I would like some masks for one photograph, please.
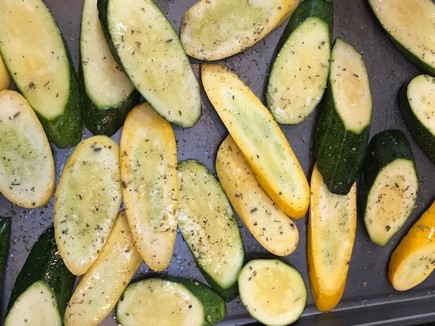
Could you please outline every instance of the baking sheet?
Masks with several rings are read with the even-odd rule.
[[[404,131],[412,146],[421,183],[416,207],[403,229],[384,247],[377,246],[369,240],[360,215],[357,230],[357,235],[346,288],[342,301],[333,313],[322,314],[317,311],[309,294],[306,310],[298,324],[343,325],[369,323],[413,324],[435,320],[435,275],[431,275],[424,283],[405,293],[396,292],[389,283],[386,274],[390,254],[410,226],[425,210],[435,197],[435,167],[418,147],[407,130],[398,108],[398,91],[403,84],[419,73],[395,48],[373,16],[365,0],[334,0],[335,18],[334,36],[342,38],[352,44],[363,55],[369,74],[373,100],[373,115],[371,135],[385,129],[395,128]],[[13,205],[0,195],[0,214],[12,217],[11,245],[1,302],[6,305],[15,279],[36,239],[52,221],[52,201],[43,209],[23,209]],[[214,171],[214,161],[217,148],[227,133],[225,128],[203,93],[203,114],[197,125],[190,129],[174,128],[177,139],[179,160],[194,158],[202,162]],[[274,50],[285,24],[253,47],[223,62],[240,76],[260,98],[264,100],[264,89]],[[76,69],[78,61],[79,30],[82,0],[46,0],[47,4],[51,10],[68,44]],[[313,164],[312,142],[314,127],[318,114],[318,110],[300,125],[282,127],[302,165],[306,175],[310,176]],[[175,252],[167,273],[203,280],[183,240],[178,236]],[[305,251],[307,218],[296,221],[300,234],[299,248],[291,255],[282,259],[296,268],[302,273],[309,291]],[[177,31],[180,27],[183,14],[196,0],[158,0],[157,4],[167,16]],[[239,325],[255,322],[249,316],[239,300],[235,299],[228,306],[229,317],[221,325]],[[244,227],[240,225],[248,257],[272,257],[249,234]],[[72,149],[60,150],[53,146],[57,175],[57,180],[65,162]],[[112,315],[102,323],[106,325],[116,325]],[[138,273],[138,277],[148,273],[148,269],[144,264]],[[198,71],[199,61],[192,60],[193,67]],[[89,137],[91,133],[84,131],[84,137]],[[119,131],[113,138],[119,141]]]

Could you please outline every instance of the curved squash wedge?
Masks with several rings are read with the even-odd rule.
[[[345,288],[349,265],[354,245],[357,219],[357,205],[356,182],[351,188],[347,195],[336,195],[329,191],[315,164],[311,180],[311,202],[307,233],[308,237],[307,245],[308,267],[309,276],[313,298],[318,309],[323,312],[331,311],[340,301]]]
[[[0,57],[0,90],[8,89],[10,85],[10,76],[8,71],[1,56]]]
[[[66,326],[71,325],[98,325],[110,312],[114,307],[118,300],[140,266],[142,262],[140,255],[135,247],[125,212],[121,211],[118,215],[111,232],[104,247],[97,259],[91,267],[83,276],[75,289],[65,312],[64,323]]]
[[[294,222],[283,213],[264,192],[231,136],[228,136],[221,145],[217,153],[216,164],[216,172],[222,186],[237,214],[250,232],[265,249],[274,254],[280,256],[285,256],[291,254],[297,247],[299,240],[299,233],[297,227]]]
[[[43,207],[50,199],[54,191],[55,183],[55,172],[53,156],[47,137],[36,115],[24,97],[15,91],[3,90],[0,94],[0,150],[2,159],[0,159],[0,192],[9,200],[16,205],[28,208]]]
[[[208,97],[237,145],[266,193],[284,213],[293,218],[301,218],[307,213],[310,197],[309,186],[303,170],[288,141],[278,125],[274,120],[270,112],[247,86],[233,73],[221,65],[213,64],[203,64],[202,69],[202,81]]]
[[[119,171],[119,152],[118,145],[111,139],[106,136],[95,136],[81,141],[69,158],[62,173],[55,195],[53,215],[56,241],[60,254],[69,270],[76,275],[84,274],[96,260],[108,237],[119,210],[121,202],[121,185]]]
[[[431,205],[427,210],[412,227],[393,252],[389,263],[388,276],[391,283],[394,288],[399,291],[406,291],[416,286],[421,283],[431,274],[435,267],[434,263],[435,259],[435,201]]]
[[[198,2],[188,10],[185,14],[181,30],[181,41],[187,54],[195,58],[202,60],[219,60],[234,55],[252,46],[259,41],[276,28],[290,16],[299,4],[300,0],[290,0],[286,1],[280,0],[241,1],[227,0],[203,0]]]
[[[177,151],[174,132],[171,124],[156,113],[149,104],[143,103],[133,108],[127,116],[123,129],[120,142],[122,192],[127,216],[136,246],[146,264],[155,271],[161,271],[167,268],[172,257],[175,244],[177,223],[175,212],[177,208],[178,192],[177,157]]]

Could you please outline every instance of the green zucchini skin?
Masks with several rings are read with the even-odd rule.
[[[324,104],[319,119],[315,135],[314,146],[314,153],[317,160],[318,169],[321,173],[328,188],[333,193],[343,195],[348,193],[352,185],[358,177],[362,165],[364,160],[370,132],[370,124],[359,134],[347,131],[341,119],[335,109],[334,98],[331,89],[330,81],[329,80],[324,100]],[[337,146],[336,143],[345,143],[350,144],[347,146]],[[360,150],[353,150],[355,148]]]
[[[294,12],[285,28],[276,48],[277,50],[275,55],[277,55],[279,51],[282,47],[288,38],[297,27],[306,20],[311,17],[317,17],[319,18],[328,24],[330,33],[330,40],[332,40],[332,34],[334,21],[333,14],[333,2],[328,0],[306,0],[300,4]]]
[[[39,119],[50,141],[59,148],[68,148],[73,147],[79,143],[82,137],[83,125],[83,121],[81,113],[82,99],[78,79],[68,52],[68,57],[70,64],[70,89],[69,98],[63,114],[51,120],[47,119],[36,111],[35,112]]]
[[[17,277],[10,296],[9,305],[7,310],[9,311],[17,298],[30,286],[36,281],[41,280],[51,287],[56,295],[56,300],[60,315],[63,316],[74,286],[76,277],[68,270],[58,252],[54,236],[54,228],[50,225],[40,236],[32,248],[22,268]]]
[[[181,284],[185,287],[191,292],[202,302],[207,321],[211,323],[212,325],[223,319],[227,316],[227,310],[225,300],[217,293],[207,286],[197,281],[184,278],[176,277],[168,277],[167,279],[170,281],[177,282]]]
[[[371,140],[368,146],[366,156],[364,160],[363,174],[364,186],[367,194],[372,186],[380,170],[393,161],[401,158],[409,160],[415,163],[415,162],[411,146],[402,131],[393,129],[383,131],[375,135]]]
[[[0,293],[2,293],[3,277],[4,272],[6,268],[9,246],[9,242],[11,226],[11,221],[10,217],[8,217],[0,216]],[[2,310],[2,304],[0,304],[0,314]]]
[[[408,83],[402,87],[400,91],[400,106],[402,115],[405,122],[414,139],[418,143],[419,147],[423,150],[433,163],[435,163],[435,137],[419,120],[415,114],[412,109],[407,95],[409,83]],[[435,78],[427,76],[429,78],[435,79]]]
[[[81,112],[85,127],[94,135],[105,135],[110,137],[118,131],[122,126],[128,113],[140,100],[140,93],[135,90],[128,96],[121,106],[102,109],[97,108],[87,94],[85,90],[83,73],[82,69],[79,69],[80,88],[82,96],[82,108]]]

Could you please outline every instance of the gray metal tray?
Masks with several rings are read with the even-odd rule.
[[[419,73],[396,49],[376,21],[365,0],[335,0],[335,37],[340,37],[351,43],[363,56],[369,72],[374,108],[371,136],[384,129],[395,128],[403,130],[411,143],[416,158],[421,184],[416,208],[403,229],[384,247],[377,246],[369,240],[360,216],[357,229],[357,235],[346,288],[342,301],[332,313],[322,314],[317,311],[309,294],[306,310],[298,324],[321,325],[375,324],[386,323],[404,325],[435,321],[435,275],[430,276],[424,283],[409,291],[402,293],[395,291],[389,283],[386,274],[389,257],[398,242],[412,224],[424,211],[435,197],[435,166],[418,147],[405,127],[398,106],[398,91],[403,84]],[[7,304],[14,281],[26,258],[31,247],[39,235],[52,222],[52,201],[43,209],[24,209],[14,206],[0,195],[0,215],[12,216],[12,228],[11,245],[1,302]],[[203,93],[203,116],[193,128],[184,130],[175,127],[180,160],[195,158],[201,161],[214,171],[214,161],[217,147],[228,133]],[[250,49],[224,61],[227,66],[233,69],[252,89],[260,98],[264,99],[264,87],[275,47],[285,24]],[[66,40],[77,69],[80,19],[82,0],[46,0],[47,4],[55,17]],[[319,110],[298,126],[282,126],[308,177],[313,165],[312,138]],[[179,235],[168,273],[203,280],[184,242]],[[301,272],[309,289],[306,261],[306,218],[296,222],[300,232],[300,245],[293,254],[283,259]],[[173,24],[175,29],[179,30],[184,13],[196,0],[158,0],[157,3]],[[221,325],[241,325],[255,322],[246,312],[239,300],[235,299],[228,306],[229,316]],[[241,224],[241,229],[248,257],[270,257],[251,236]],[[58,178],[71,149],[61,150],[53,147]],[[116,325],[112,315],[102,323],[106,325]],[[148,266],[143,265],[137,276],[148,274]],[[199,69],[199,62],[192,60],[195,69]],[[113,138],[119,141],[119,131]],[[84,137],[90,136],[89,132],[85,132]]]

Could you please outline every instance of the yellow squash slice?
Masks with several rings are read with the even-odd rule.
[[[76,275],[82,275],[87,271],[97,258],[109,235],[119,210],[121,202],[121,186],[119,168],[119,149],[117,144],[111,139],[106,136],[95,136],[81,141],[69,158],[64,168],[55,194],[54,209],[54,219],[55,237],[59,252],[69,270]]]
[[[177,208],[178,192],[177,157],[177,151],[174,132],[171,124],[156,113],[148,103],[142,103],[134,108],[128,114],[124,125],[120,141],[122,189],[126,212],[136,246],[146,264],[155,271],[161,271],[167,268],[172,257],[176,238],[177,222],[175,212]]]
[[[123,210],[118,215],[108,239],[96,261],[80,280],[69,302],[65,313],[64,322],[65,326],[72,325],[98,325],[112,310],[125,289],[142,263],[141,257],[135,247],[126,216]]]
[[[433,202],[429,208],[412,227],[396,248],[393,253],[390,260],[388,272],[389,279],[394,288],[399,291],[406,291],[416,286],[421,283],[431,274],[435,267],[434,263],[435,259],[435,202]]]
[[[0,95],[0,192],[9,200],[16,205],[28,208],[40,207],[45,205],[50,199],[54,191],[55,183],[55,176],[54,161],[49,142],[37,117],[25,98],[15,91],[3,90]]]
[[[324,182],[315,164],[311,180],[311,202],[307,233],[308,237],[307,245],[308,269],[312,295],[317,308],[323,312],[331,311],[340,301],[345,288],[349,266],[355,239],[357,216],[357,203],[356,184],[354,183],[347,195],[339,195],[331,193]]]
[[[216,172],[221,184],[237,214],[250,232],[265,249],[274,254],[280,256],[285,256],[291,254],[297,247],[299,240],[299,233],[297,227],[294,222],[283,213],[271,200],[264,192],[231,136],[228,136],[221,145],[218,151],[216,161]]]
[[[288,141],[278,125],[274,120],[270,112],[247,86],[232,72],[220,65],[214,64],[203,64],[202,69],[202,81],[208,97],[237,145],[265,191],[284,213],[293,218],[301,218],[306,214],[310,199],[310,193],[307,180],[301,166]]]
[[[10,85],[10,76],[8,71],[6,67],[2,58],[1,56],[0,58],[0,91],[3,90],[8,89]]]
[[[181,30],[181,41],[187,54],[195,58],[203,60],[216,60],[225,58],[243,51],[245,49],[252,46],[259,41],[276,28],[291,15],[301,0],[265,0],[245,1],[223,0],[203,0],[198,2],[188,10],[185,14]]]

